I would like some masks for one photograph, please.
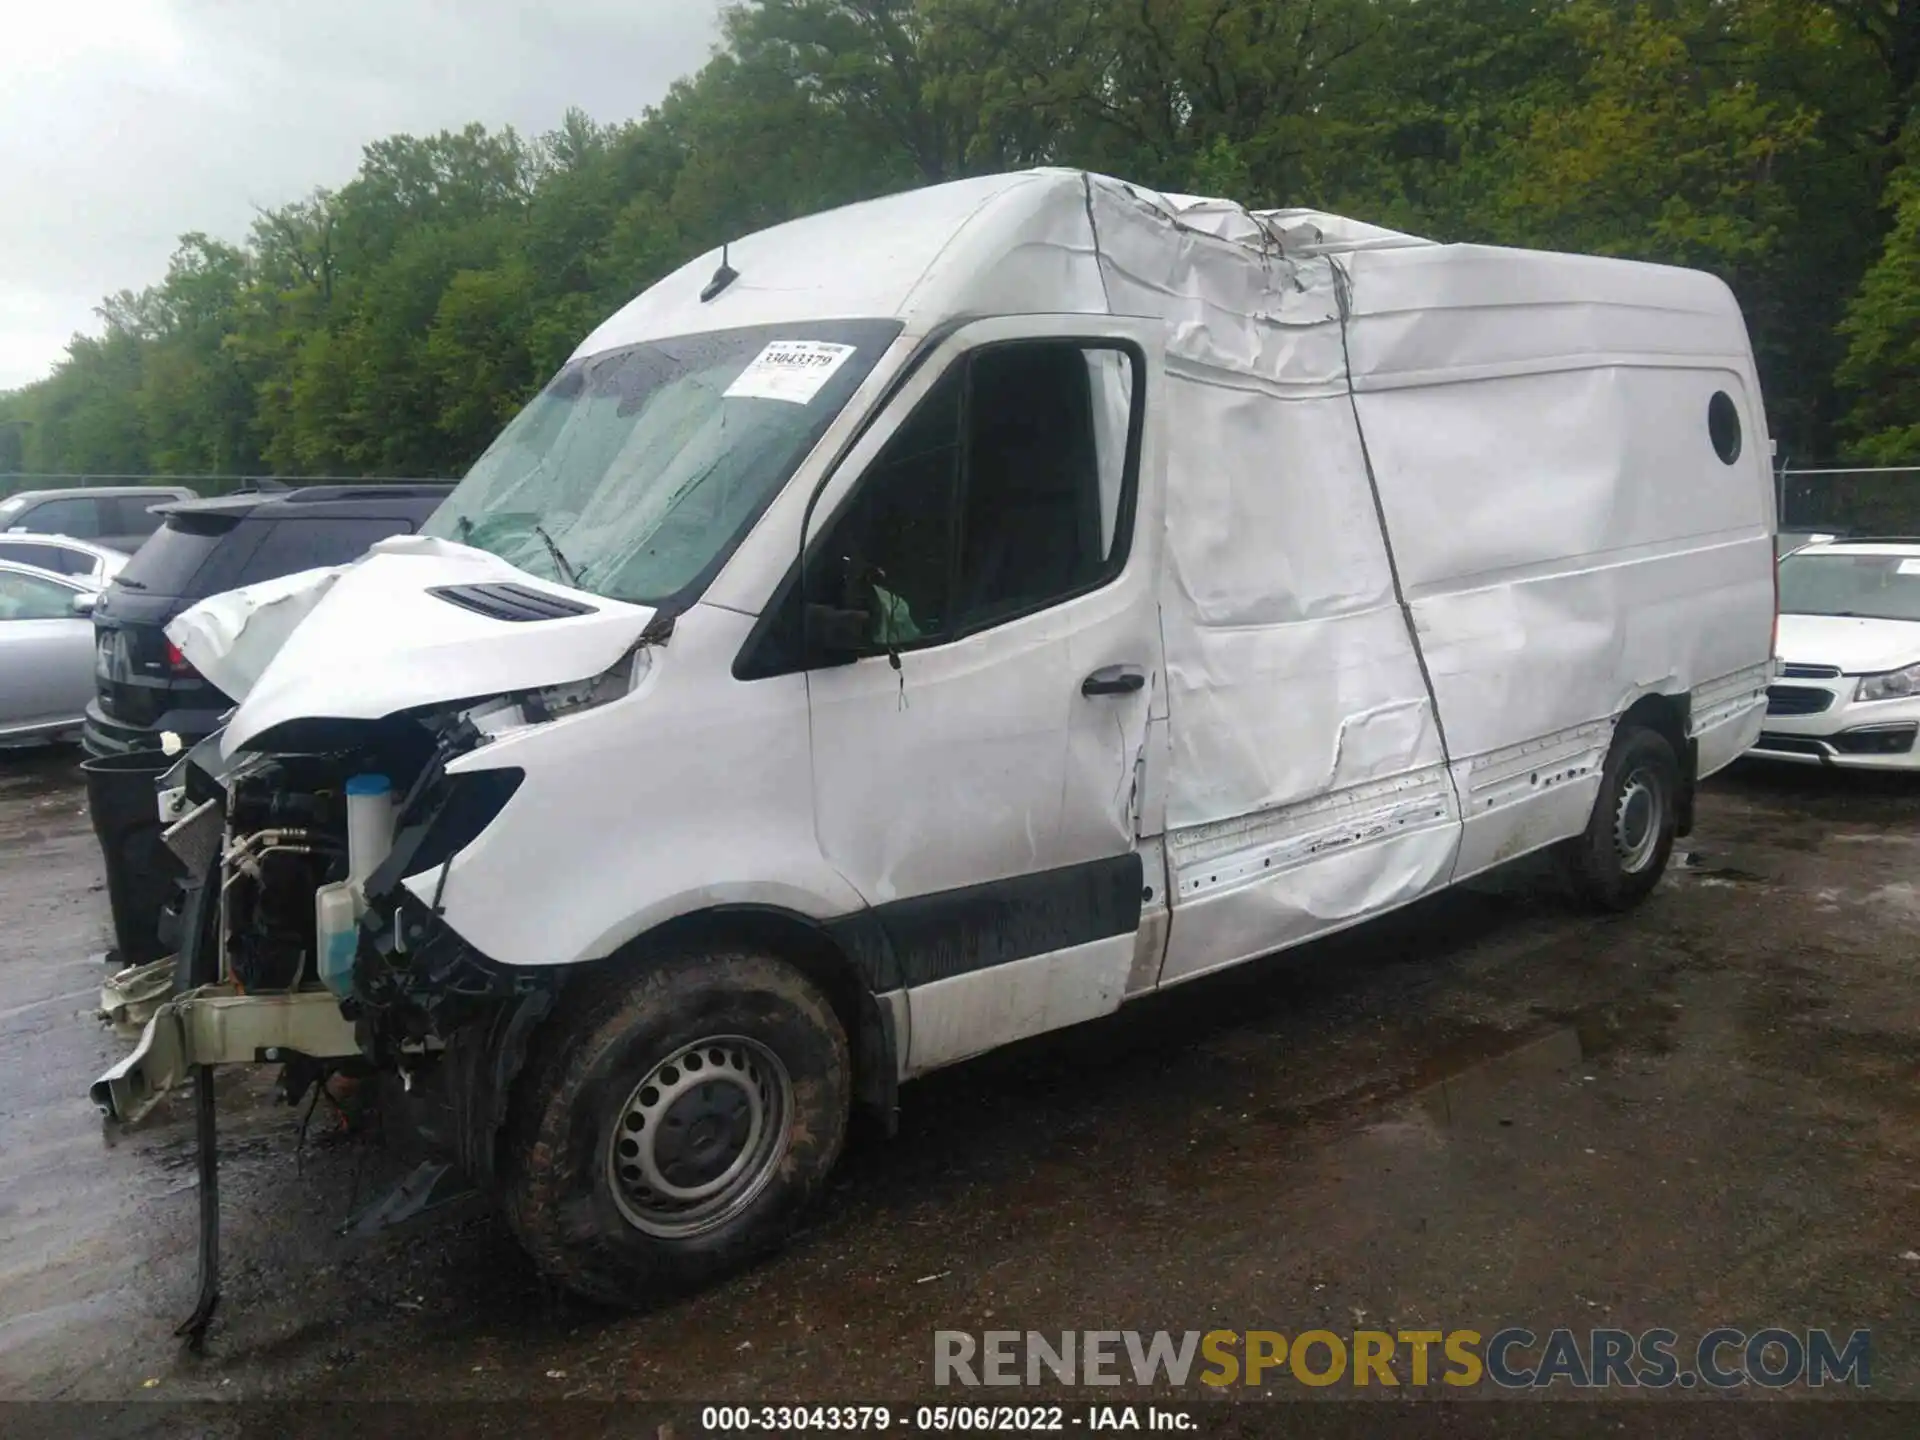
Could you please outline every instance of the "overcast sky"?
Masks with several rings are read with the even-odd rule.
[[[397,132],[426,133],[475,121],[536,134],[554,128],[571,105],[604,122],[635,116],[711,53],[721,0],[88,0],[0,0],[5,40],[0,45],[0,390],[47,374],[76,330],[97,330],[93,308],[106,293],[157,283],[180,233],[198,229],[227,240],[243,239],[254,212],[350,179],[364,143]]]

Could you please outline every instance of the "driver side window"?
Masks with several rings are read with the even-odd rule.
[[[12,528],[25,533],[64,535],[85,539],[101,533],[98,507],[100,502],[90,498],[73,497],[46,501],[28,510],[12,522]]]
[[[1105,584],[1124,566],[1130,535],[1138,444],[1140,387],[1135,352],[1119,345],[1074,341],[1026,341],[990,346],[970,353],[945,374],[891,439],[808,554],[807,601],[862,615],[868,654],[910,649],[950,640],[1033,612]]]
[[[960,430],[965,374],[962,366],[943,377],[877,458],[817,549],[808,580],[811,600],[839,608],[870,610],[869,639],[878,649],[901,648],[945,633],[951,619],[954,499],[961,466]]]

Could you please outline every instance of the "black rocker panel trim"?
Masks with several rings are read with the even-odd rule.
[[[875,993],[925,984],[1136,931],[1142,909],[1143,866],[1137,852],[891,902],[831,922],[824,928],[858,967]]]

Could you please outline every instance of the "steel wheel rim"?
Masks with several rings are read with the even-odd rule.
[[[769,1183],[787,1149],[794,1108],[791,1078],[777,1055],[758,1041],[739,1036],[714,1036],[684,1045],[653,1066],[622,1104],[607,1145],[605,1163],[609,1190],[626,1221],[642,1232],[662,1238],[685,1239],[720,1227],[747,1206]]]
[[[1660,785],[1651,770],[1642,768],[1631,772],[1623,782],[1614,812],[1613,839],[1618,862],[1623,873],[1636,874],[1647,868],[1658,846],[1664,821],[1664,800]]]

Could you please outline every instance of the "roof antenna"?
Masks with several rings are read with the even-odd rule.
[[[723,243],[723,252],[722,263],[700,294],[702,304],[711,301],[739,278],[739,273],[732,268],[729,262],[729,246]]]

